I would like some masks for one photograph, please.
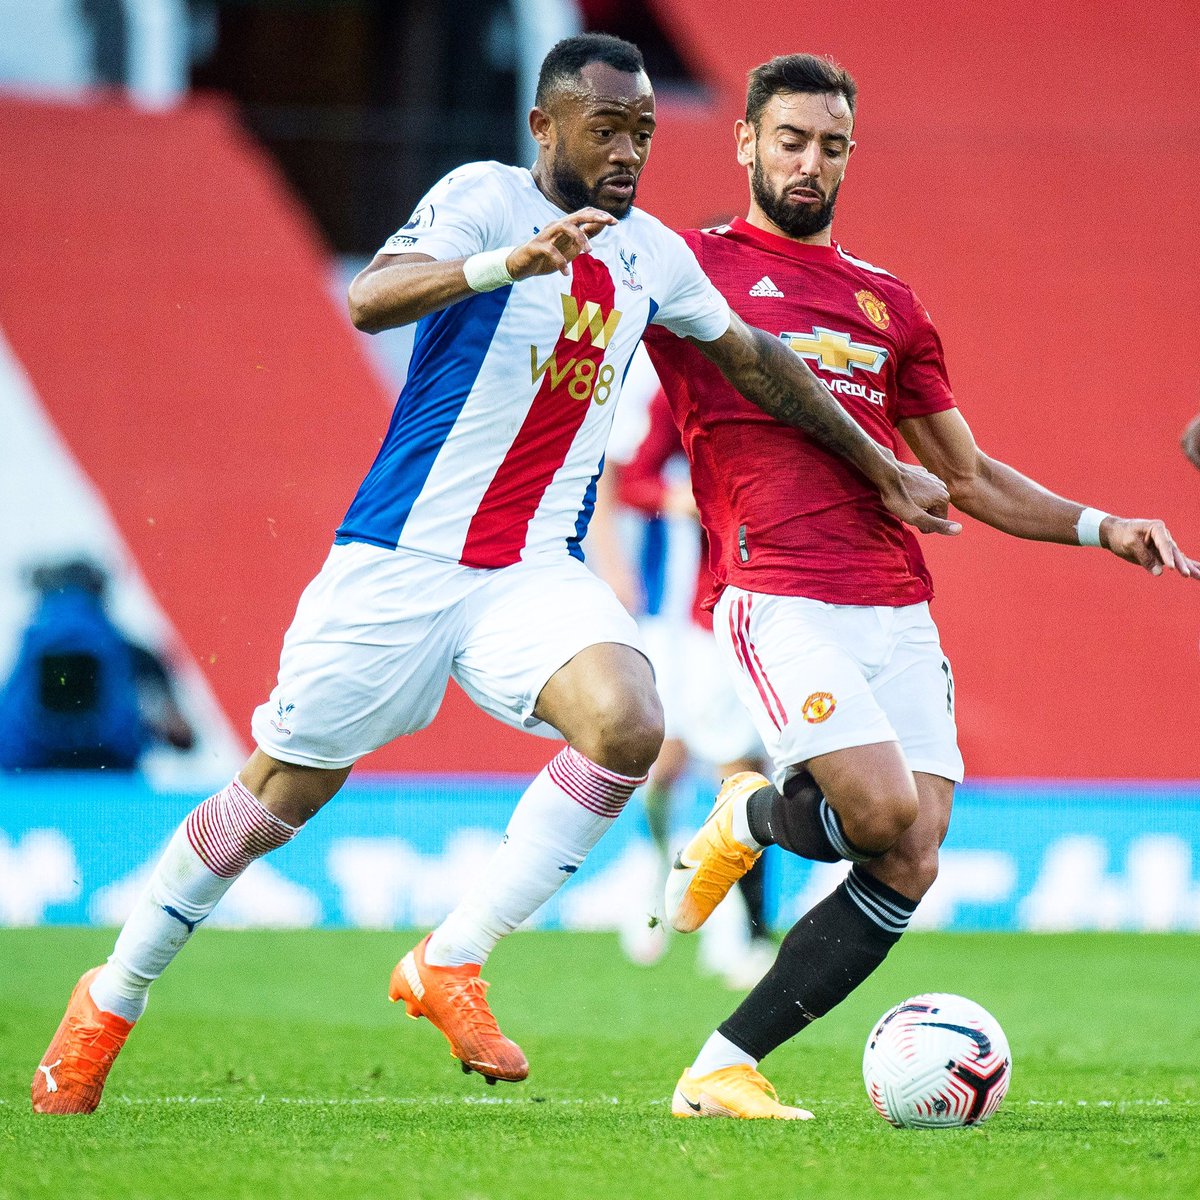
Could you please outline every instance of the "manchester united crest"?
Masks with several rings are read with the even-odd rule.
[[[828,692],[817,692],[812,694],[806,699],[802,708],[802,713],[807,723],[816,724],[824,722],[834,711],[836,707],[836,699]]]
[[[869,290],[864,289],[856,293],[855,298],[861,310],[876,327],[881,330],[886,330],[890,324],[890,315],[885,302]]]

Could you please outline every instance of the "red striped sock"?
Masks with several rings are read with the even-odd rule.
[[[259,856],[288,842],[297,830],[272,814],[235,778],[226,788],[199,804],[177,829],[119,935],[112,957],[91,985],[91,995],[100,1008],[136,1022],[146,1005],[147,991],[244,870]]]
[[[227,879],[240,875],[253,860],[285,844],[294,836],[296,829],[273,814],[235,777],[227,787],[199,805],[186,819],[187,837],[196,854],[213,873]]]
[[[569,796],[584,808],[596,815],[616,819],[635,789],[646,781],[646,777],[636,778],[625,776],[598,765],[568,745],[549,763],[547,769],[552,780]]]
[[[434,933],[426,949],[426,960],[434,965],[457,966],[472,962],[482,964],[498,941],[533,915],[571,876],[623,808],[633,791],[646,780],[620,774],[600,766],[568,745],[533,780],[519,802],[508,825],[504,842],[464,898]]]

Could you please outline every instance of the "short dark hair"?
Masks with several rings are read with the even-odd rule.
[[[577,80],[583,68],[593,62],[602,62],[620,71],[636,74],[645,71],[642,53],[637,46],[618,37],[601,33],[586,33],[561,40],[549,51],[542,63],[536,89],[535,104],[543,109],[551,95],[564,86]]]
[[[843,95],[853,119],[856,110],[857,84],[847,71],[830,58],[806,54],[780,55],[749,71],[746,104],[746,121],[757,129],[763,112],[772,97],[779,94],[794,93],[810,94],[837,93]]]

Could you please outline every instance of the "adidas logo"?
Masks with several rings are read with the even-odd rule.
[[[749,295],[753,297],[767,297],[784,298],[784,293],[778,289],[769,276],[763,276],[760,280],[749,289]]]

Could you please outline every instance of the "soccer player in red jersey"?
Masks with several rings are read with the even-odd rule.
[[[846,879],[788,932],[773,968],[713,1035],[680,1080],[671,1105],[676,1116],[799,1117],[810,1114],[780,1104],[757,1068],[761,1059],[844,999],[882,962],[933,881],[963,763],[956,744],[953,677],[928,610],[932,586],[917,540],[887,513],[868,484],[844,463],[742,399],[690,343],[651,329],[646,341],[683,436],[716,578],[715,633],[772,758],[774,780],[748,773],[727,779],[707,822],[678,856],[668,884],[667,917],[682,932],[697,928],[767,844],[775,843],[812,861],[851,861]],[[750,72],[746,116],[736,129],[738,160],[748,171],[751,197],[748,219],[684,235],[704,269],[743,319],[776,335],[800,355],[870,435],[890,450],[906,442],[926,468],[945,481],[954,505],[976,519],[1015,536],[1068,545],[1097,545],[1158,575],[1166,568],[1200,578],[1200,566],[1180,552],[1162,521],[1119,518],[1057,496],[979,450],[951,392],[935,327],[913,290],[886,271],[847,254],[830,236],[835,203],[852,150],[856,85],[844,70],[824,58],[789,54]]]

